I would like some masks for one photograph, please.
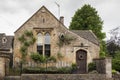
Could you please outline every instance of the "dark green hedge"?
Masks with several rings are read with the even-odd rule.
[[[35,74],[40,73],[44,74],[42,73],[53,74],[68,74],[72,73],[72,68],[70,67],[63,67],[61,68],[53,68],[55,69],[51,68],[46,68],[48,69],[44,68],[24,68],[22,72],[25,73],[30,73],[28,74],[32,73],[31,74],[35,73]]]
[[[113,59],[112,62],[112,69],[113,69],[120,72],[120,60],[117,59]]]

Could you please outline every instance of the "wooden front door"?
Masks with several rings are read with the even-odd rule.
[[[82,73],[87,73],[87,52],[83,50],[78,50],[76,53],[76,57],[77,69],[77,73],[84,74]]]

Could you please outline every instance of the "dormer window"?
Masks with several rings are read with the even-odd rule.
[[[3,37],[2,39],[2,43],[6,43],[7,41],[6,37]]]

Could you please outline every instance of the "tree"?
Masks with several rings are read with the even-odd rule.
[[[70,24],[69,28],[73,30],[92,30],[96,36],[100,39],[104,39],[105,37],[105,33],[102,32],[102,28],[103,22],[97,13],[96,9],[90,6],[91,5],[86,5],[86,3],[82,8],[77,10],[74,16],[73,18],[72,16],[72,22]]]
[[[120,72],[120,50],[118,51],[116,51],[114,57],[113,55],[112,64],[112,69]]]
[[[69,29],[74,30],[92,30],[93,32],[98,38],[100,42],[101,49],[100,53],[104,53],[106,50],[105,46],[105,42],[103,40],[105,37],[105,33],[102,32],[102,28],[103,22],[97,13],[96,9],[92,7],[90,6],[92,5],[87,4],[89,5],[85,4],[82,8],[77,10],[75,13],[75,14],[72,18],[72,20],[70,24]]]
[[[116,43],[112,41],[108,43],[107,42],[107,47],[108,55],[109,55],[113,57],[116,55],[117,51],[120,51],[120,49],[119,45],[115,44]]]
[[[109,54],[112,58],[112,69],[120,72],[120,27],[117,27],[115,28],[111,30],[110,29],[110,34],[111,36],[109,40],[107,42],[107,46],[108,56]]]

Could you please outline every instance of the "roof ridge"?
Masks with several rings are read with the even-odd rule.
[[[72,31],[90,31],[88,30],[69,30]]]

